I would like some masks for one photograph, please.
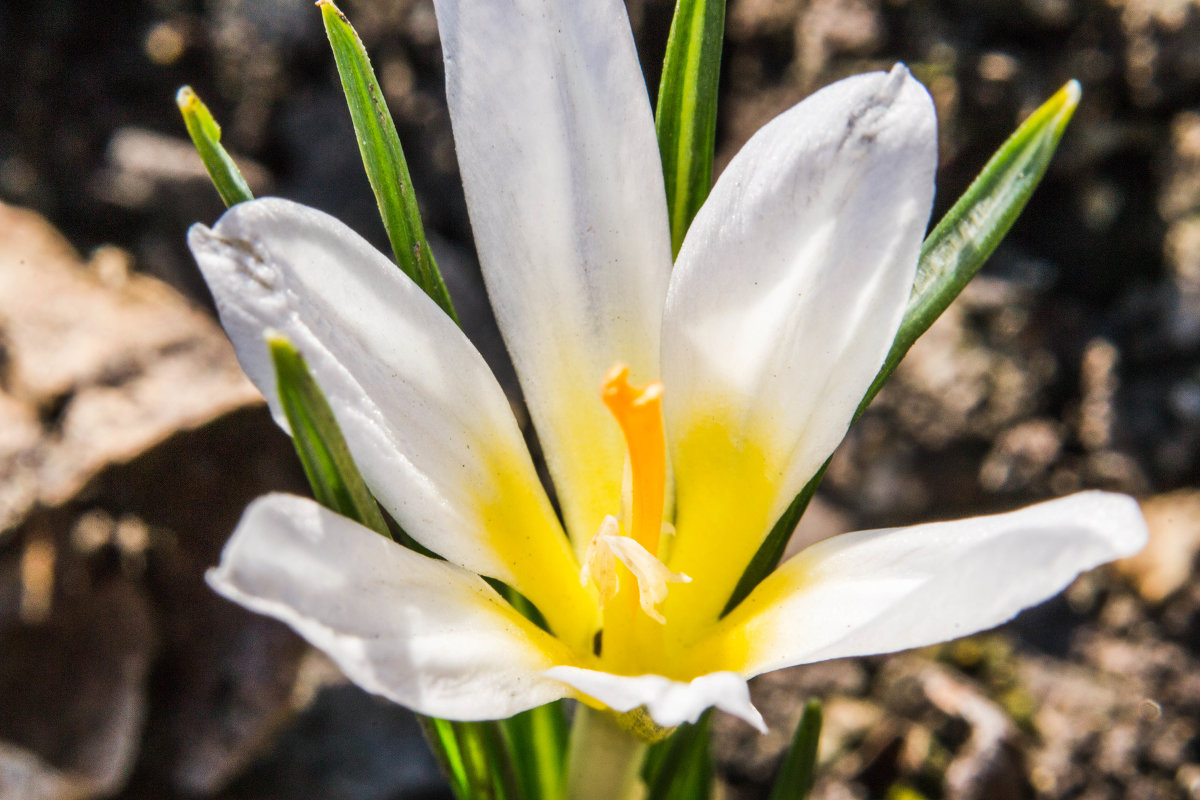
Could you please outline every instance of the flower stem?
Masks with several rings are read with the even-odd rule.
[[[642,800],[645,790],[640,778],[640,773],[647,745],[635,736],[621,728],[611,714],[593,709],[581,703],[577,707],[573,722],[568,757],[568,783],[567,800]]]

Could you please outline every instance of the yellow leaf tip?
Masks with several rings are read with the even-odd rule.
[[[1064,95],[1065,104],[1072,108],[1078,105],[1082,96],[1082,88],[1080,82],[1076,79],[1071,79],[1060,90]]]
[[[178,89],[175,100],[177,105],[181,111],[185,111],[194,105],[198,98],[193,89],[188,85],[184,85]]]
[[[345,15],[332,0],[316,0],[315,5],[321,10],[322,16],[327,26],[329,25],[332,20],[337,19],[349,26],[349,21]]]
[[[1057,136],[1061,136],[1076,110],[1082,97],[1082,88],[1080,82],[1075,79],[1070,79],[1043,107],[1053,122],[1053,127]]]

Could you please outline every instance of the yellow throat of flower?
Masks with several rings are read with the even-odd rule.
[[[661,649],[661,626],[667,621],[657,608],[667,597],[667,583],[687,583],[689,576],[669,570],[659,559],[666,485],[666,450],[661,413],[662,385],[659,381],[638,388],[629,383],[629,368],[619,364],[608,371],[603,382],[602,398],[621,428],[627,445],[630,486],[624,528],[615,516],[607,516],[587,549],[580,575],[581,583],[595,585],[603,611],[603,629],[595,653],[609,669],[635,670],[648,654]]]

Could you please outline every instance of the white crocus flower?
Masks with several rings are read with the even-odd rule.
[[[928,94],[904,67],[850,78],[818,92],[762,128],[727,167],[696,219],[672,269],[664,189],[650,106],[621,0],[511,0],[482,3],[436,0],[456,144],[483,273],[555,484],[562,523],[543,488],[503,391],[461,330],[385,257],[332,217],[286,201],[268,199],[237,205],[210,230],[197,224],[189,239],[244,367],[283,424],[264,332],[277,329],[297,346],[326,394],[371,490],[409,534],[446,561],[423,557],[300,497],[269,495],[249,508],[209,582],[230,599],[286,622],[329,655],[360,685],[423,713],[449,719],[495,719],[566,696],[622,711],[644,706],[658,725],[673,726],[714,705],[763,727],[745,689],[748,677],[785,666],[925,645],[991,627],[1060,590],[1080,572],[1140,548],[1146,531],[1135,502],[1123,496],[1087,493],[998,516],[844,535],[815,545],[786,563],[725,618],[720,615],[739,577],[780,514],[838,444],[893,340],[910,291],[934,192],[935,114]],[[548,633],[516,613],[479,576],[500,579],[530,598],[548,621]]]

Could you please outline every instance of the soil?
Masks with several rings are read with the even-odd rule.
[[[825,83],[904,60],[935,96],[942,140],[936,215],[944,212],[1018,121],[1071,77],[1081,80],[1084,99],[1042,187],[982,274],[919,343],[839,451],[797,541],[858,529],[1001,510],[1092,486],[1129,492],[1142,499],[1154,536],[1144,554],[1081,578],[1067,592],[996,631],[923,651],[785,670],[757,680],[752,689],[772,731],[766,738],[721,717],[714,746],[725,798],[763,798],[805,698],[826,701],[818,799],[1200,798],[1200,371],[1200,3],[1182,0],[729,0],[718,141],[718,167],[764,122]],[[206,310],[210,301],[183,243],[188,224],[218,217],[221,207],[187,141],[171,98],[188,82],[210,104],[256,193],[276,193],[332,212],[379,245],[385,245],[318,15],[309,4],[278,0],[32,0],[0,10],[0,318],[0,798],[332,798],[447,797],[410,714],[358,691],[285,629],[215,598],[201,580],[249,499],[268,490],[304,491],[300,471]],[[401,132],[429,231],[469,332],[517,396],[478,278],[444,102],[436,26],[430,0],[348,0],[342,6],[365,39]],[[628,0],[649,85],[654,87],[673,4],[667,0]]]

